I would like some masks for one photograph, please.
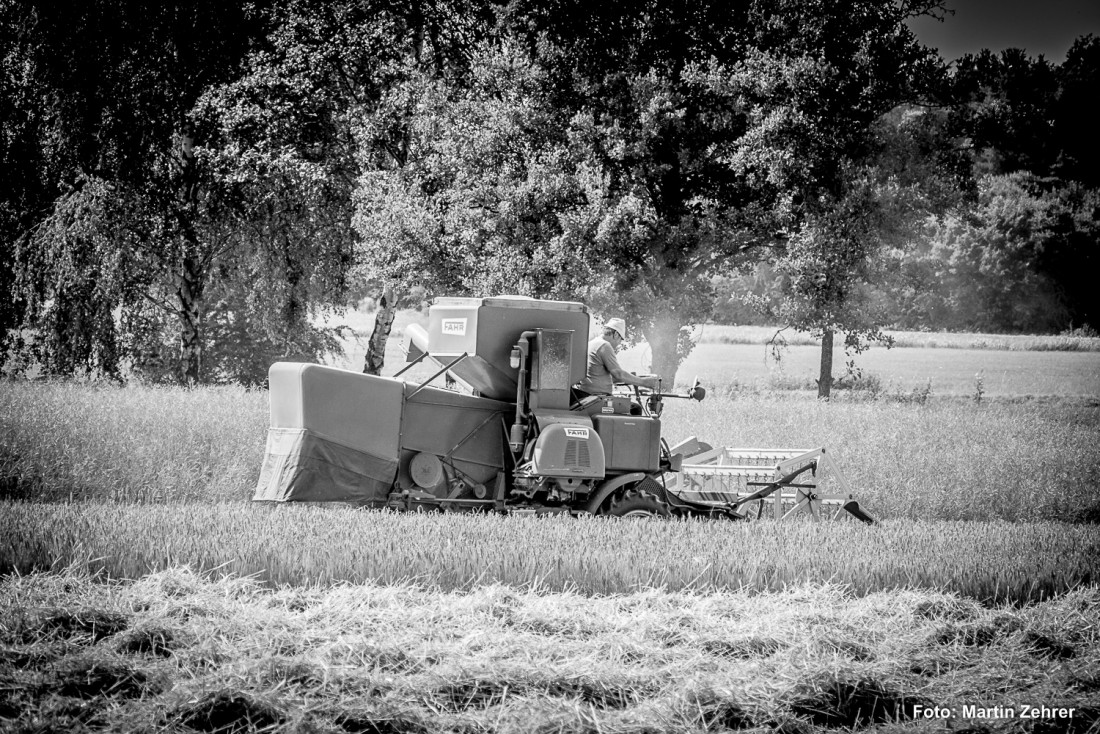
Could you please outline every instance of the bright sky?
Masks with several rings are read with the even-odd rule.
[[[1059,64],[1065,60],[1065,55],[1075,38],[1091,33],[1100,37],[1100,0],[946,0],[947,7],[956,11],[940,23],[924,18],[911,22],[911,27],[921,41],[927,45],[938,49],[945,60],[951,61],[967,53],[975,53],[985,48],[998,52],[1010,47],[1023,48],[1031,56],[1043,55],[1050,63]]]

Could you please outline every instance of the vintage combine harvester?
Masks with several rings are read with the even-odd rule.
[[[773,450],[715,449],[692,438],[671,447],[661,436],[661,412],[666,398],[704,399],[705,390],[697,384],[684,395],[635,389],[632,393],[573,401],[570,387],[586,375],[590,318],[586,307],[579,303],[513,297],[436,299],[429,311],[429,327],[409,326],[405,345],[409,365],[394,377],[379,377],[312,364],[278,362],[269,369],[270,423],[265,457],[254,499],[260,501],[348,502],[361,506],[410,510],[486,510],[518,514],[564,513],[621,516],[698,516],[731,518],[852,516],[870,523],[824,450]],[[425,359],[439,368],[419,384],[400,378],[406,369]],[[838,485],[841,494],[825,494],[825,481]],[[430,384],[444,376],[447,388]]]

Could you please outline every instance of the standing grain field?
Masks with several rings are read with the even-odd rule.
[[[946,399],[906,403],[867,400],[820,403],[789,392],[718,394],[701,403],[670,400],[661,431],[672,442],[694,435],[715,445],[798,448],[826,447],[847,476],[860,501],[878,517],[890,519],[1031,521],[1035,520],[1094,521],[1100,517],[1100,407],[1084,401],[1002,401],[982,404]],[[221,503],[249,501],[262,459],[267,421],[266,393],[235,388],[186,389],[91,387],[70,384],[3,382],[0,393],[0,497],[52,501],[90,499],[135,502],[191,501]]]

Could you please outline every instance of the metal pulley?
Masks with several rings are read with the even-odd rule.
[[[432,489],[440,483],[443,477],[443,467],[439,457],[433,454],[420,452],[414,455],[410,462],[409,469],[410,477],[416,485],[424,489]]]

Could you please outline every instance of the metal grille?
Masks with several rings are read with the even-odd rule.
[[[587,441],[573,440],[568,440],[565,447],[564,462],[566,466],[579,467],[590,467],[590,454]]]

